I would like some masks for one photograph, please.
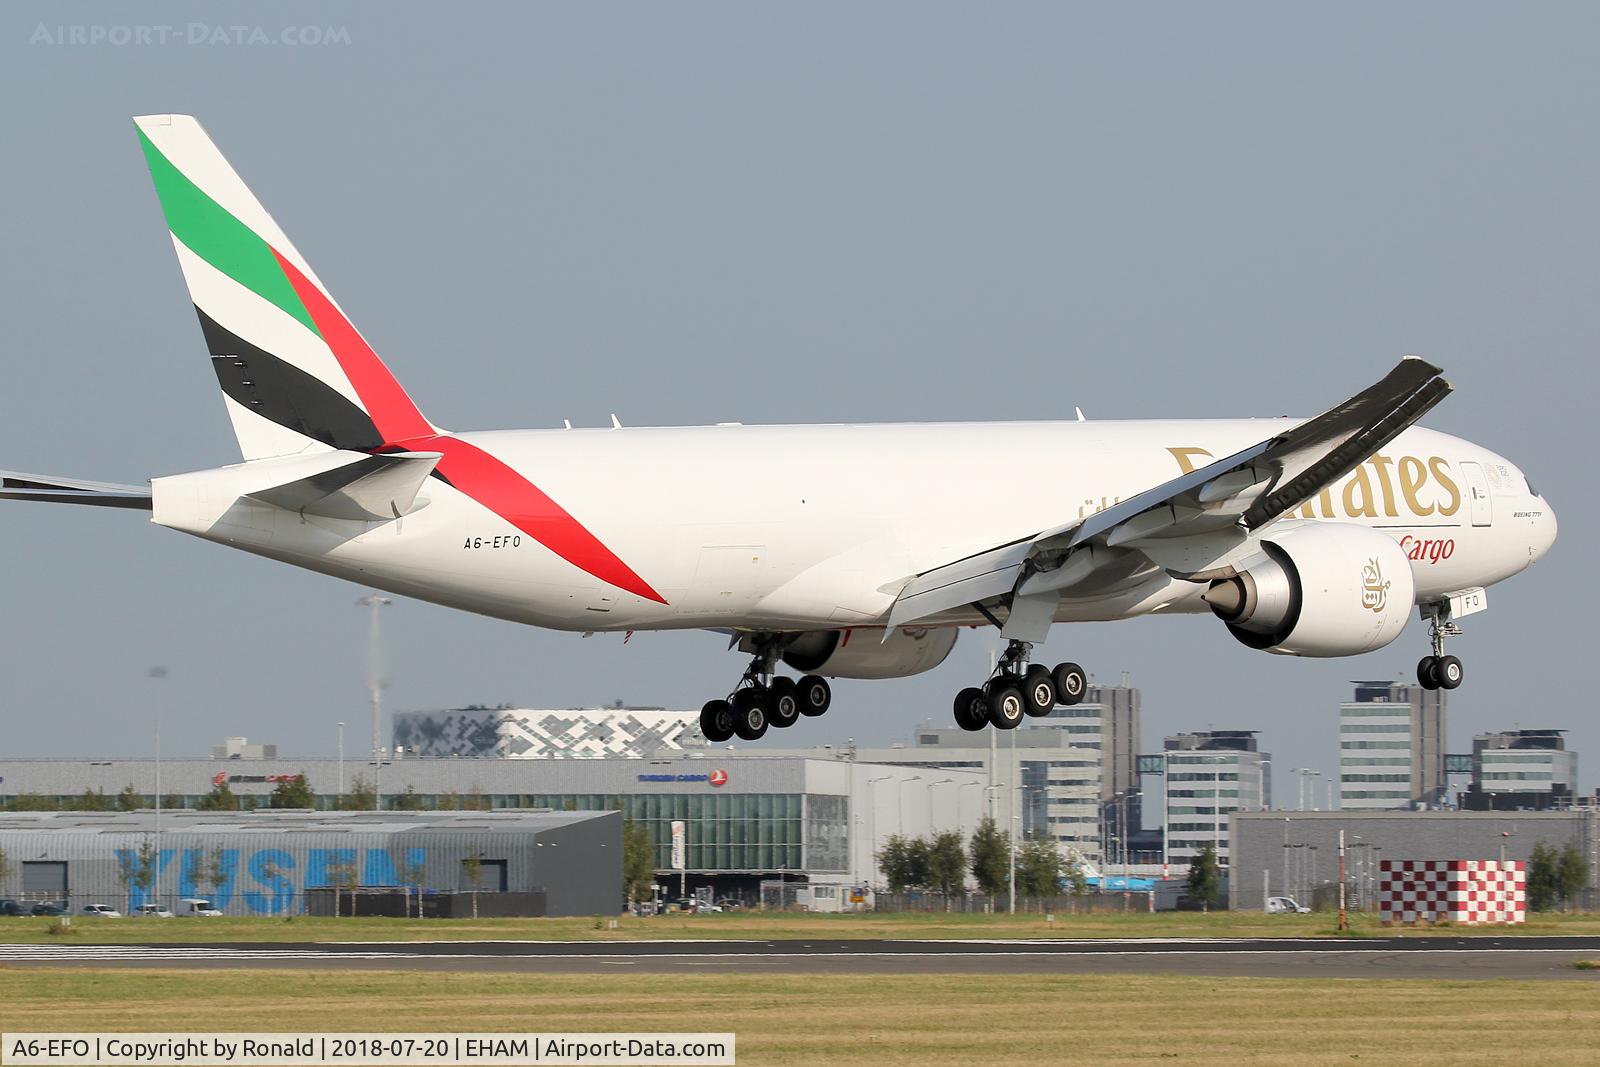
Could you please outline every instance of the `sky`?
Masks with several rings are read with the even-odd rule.
[[[606,424],[614,411],[626,425],[1072,418],[1311,415],[1373,382],[1406,352],[1439,362],[1457,391],[1425,421],[1511,457],[1555,508],[1562,538],[1540,565],[1498,588],[1451,646],[1468,678],[1450,700],[1449,749],[1469,751],[1472,733],[1521,725],[1569,729],[1586,790],[1600,781],[1600,735],[1587,668],[1594,491],[1600,72],[1593,60],[1600,8],[1557,4],[575,4],[125,5],[21,2],[0,7],[0,90],[9,102],[0,256],[0,468],[128,482],[236,461],[238,455],[129,118],[140,113],[195,113],[431,419],[454,429]],[[147,757],[159,716],[167,755],[202,755],[228,735],[247,735],[293,755],[332,755],[338,721],[366,730],[364,589],[152,527],[141,514],[11,503],[0,513],[0,751],[11,756]],[[1351,660],[1303,661],[1250,652],[1203,616],[1057,627],[1038,659],[1081,661],[1097,680],[1142,687],[1145,751],[1178,729],[1257,729],[1277,768],[1337,769],[1337,707],[1356,678],[1409,677],[1427,642],[1419,622],[1387,649]],[[651,704],[691,709],[728,689],[745,665],[712,633],[570,636],[403,600],[385,610],[386,706]],[[761,744],[889,744],[925,721],[948,725],[952,694],[985,674],[993,640],[967,632],[942,668],[904,681],[837,683],[833,711]],[[1049,492],[1050,457],[996,455],[997,491]]]

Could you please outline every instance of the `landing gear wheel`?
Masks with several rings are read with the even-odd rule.
[[[984,729],[989,723],[987,712],[987,706],[983,690],[976,687],[968,687],[958,692],[954,704],[954,715],[957,725],[962,729],[968,731],[978,731]]]
[[[1027,715],[1037,717],[1049,714],[1057,703],[1057,694],[1050,670],[1042,665],[1034,665],[1028,669],[1022,683],[1022,688],[1025,699],[1025,711]]]
[[[1439,657],[1430,655],[1422,658],[1419,662],[1417,668],[1417,677],[1419,685],[1426,690],[1435,690],[1440,688],[1439,663]]]
[[[831,705],[831,689],[827,680],[815,675],[805,675],[797,683],[796,694],[801,712],[808,716],[819,716],[825,713]]]
[[[791,726],[799,719],[801,710],[796,683],[791,678],[779,676],[773,679],[768,691],[767,709],[771,726],[782,729]]]
[[[1073,662],[1065,662],[1055,666],[1052,672],[1052,678],[1058,702],[1065,706],[1072,706],[1080,703],[1084,698],[1087,686],[1087,677],[1082,667]]]
[[[1464,669],[1460,660],[1451,654],[1439,658],[1437,664],[1437,677],[1439,689],[1453,690],[1459,687],[1464,679]]]
[[[1021,688],[1009,677],[1003,677],[990,682],[986,689],[986,701],[989,721],[998,729],[1008,730],[1015,729],[1025,718],[1025,699]]]
[[[733,702],[734,731],[743,741],[754,741],[761,739],[767,731],[769,720],[767,711],[768,695],[765,689],[753,687],[740,690],[734,695]]]
[[[720,743],[728,741],[734,735],[734,713],[731,704],[725,700],[711,700],[703,706],[700,717],[700,727],[703,734],[709,742]]]

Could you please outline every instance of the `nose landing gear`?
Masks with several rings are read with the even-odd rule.
[[[1442,610],[1436,609],[1429,612],[1431,654],[1422,658],[1418,663],[1417,672],[1418,683],[1426,690],[1452,690],[1458,688],[1464,679],[1464,669],[1460,658],[1444,653],[1446,637],[1461,635],[1462,631],[1459,625],[1449,619]]]
[[[1074,705],[1082,701],[1088,683],[1083,669],[1075,663],[1062,663],[1051,669],[1039,664],[1028,665],[1031,643],[1012,639],[1002,654],[992,677],[981,687],[966,687],[958,693],[954,702],[954,719],[963,730],[976,731],[991,725],[998,729],[1014,729],[1028,716],[1044,716],[1058,705]]]
[[[783,729],[793,725],[802,716],[819,716],[831,706],[831,688],[825,679],[815,675],[807,675],[797,680],[773,674],[778,661],[779,645],[777,635],[760,635],[754,639],[754,651],[750,665],[728,698],[711,700],[703,706],[700,717],[701,731],[710,743],[722,743],[737,735],[742,741],[760,740],[770,727]]]

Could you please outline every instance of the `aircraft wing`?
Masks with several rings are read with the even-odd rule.
[[[0,472],[0,499],[10,499],[65,503],[147,510],[151,509],[151,489],[147,486],[134,486],[11,472]]]
[[[902,589],[892,607],[886,631],[952,609],[994,600],[1007,609],[1004,633],[1023,640],[1041,640],[1062,592],[1116,565],[1134,551],[1173,574],[1204,581],[1206,570],[1250,542],[1254,534],[1349,473],[1425,414],[1452,390],[1438,367],[1409,355],[1376,384],[1316,417],[1239,452],[1154,487],[1094,515],[919,573]]]

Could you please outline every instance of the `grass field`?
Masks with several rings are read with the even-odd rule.
[[[361,1019],[380,1032],[550,1032],[577,1031],[735,1032],[739,1064],[1052,1064],[1143,1065],[1162,1060],[1187,1064],[1459,1064],[1505,1055],[1544,1066],[1594,1063],[1600,1056],[1600,996],[1589,982],[1541,982],[1211,979],[1163,976],[890,976],[812,975],[562,976],[440,973],[0,969],[0,1026],[9,1031],[319,1031],[349,1031]]]
[[[619,917],[617,929],[607,928],[608,918],[429,920],[343,918],[75,919],[71,936],[50,935],[51,919],[0,918],[0,942],[27,943],[63,941],[117,943],[231,941],[476,940],[797,939],[827,939],[1193,937],[1303,937],[1336,935],[1336,916],[1326,914],[1269,916],[1257,912],[1057,914],[1051,923],[1041,914],[1000,915],[924,913],[811,914],[746,912],[717,915],[666,915],[650,918]],[[1353,915],[1350,936],[1600,934],[1600,914],[1567,915],[1540,914],[1517,926],[1472,927],[1386,928],[1371,916]]]

